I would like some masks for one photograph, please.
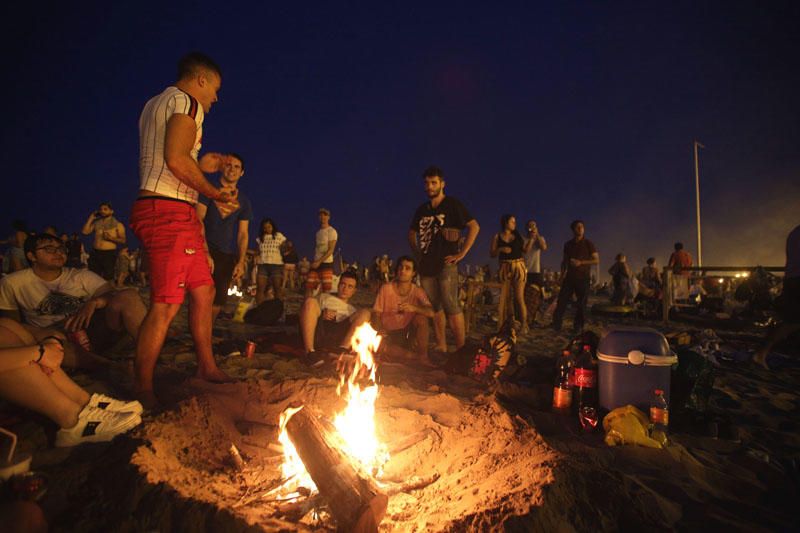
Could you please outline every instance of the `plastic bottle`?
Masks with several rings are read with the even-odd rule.
[[[650,407],[650,421],[653,426],[653,431],[661,431],[666,435],[668,431],[669,419],[669,406],[664,396],[664,392],[660,389],[655,389],[653,395]]]
[[[597,363],[592,355],[590,346],[587,343],[582,349],[574,364],[573,395],[573,406],[577,412],[583,407],[590,407],[596,409],[598,404],[597,373]]]
[[[572,387],[572,383],[573,359],[570,350],[564,350],[557,363],[552,405],[553,410],[557,412],[564,413],[569,412],[572,405],[572,398],[573,394]]]

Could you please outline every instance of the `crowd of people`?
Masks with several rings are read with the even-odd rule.
[[[489,266],[458,271],[480,232],[479,223],[461,201],[445,193],[445,172],[432,165],[421,174],[426,198],[413,213],[407,234],[410,253],[392,261],[385,253],[366,265],[345,264],[337,245],[341,241],[328,208],[319,208],[313,255],[302,258],[274,219],[262,218],[255,233],[256,250],[248,250],[254,206],[239,184],[247,169],[244,157],[236,153],[199,152],[205,116],[217,99],[222,80],[221,69],[206,55],[193,52],[179,61],[177,81],[146,102],[140,117],[139,190],[128,225],[141,243],[141,250],[128,250],[125,225],[115,218],[112,205],[104,201],[87,218],[80,232],[93,240],[88,254],[77,234],[59,235],[53,226],[33,234],[22,222],[15,223],[3,261],[4,276],[0,282],[0,396],[47,416],[60,426],[55,444],[64,446],[109,439],[140,423],[142,410],[158,404],[153,385],[154,369],[169,327],[188,294],[189,327],[195,346],[198,378],[217,383],[232,381],[216,364],[212,347],[212,325],[226,304],[231,284],[255,286],[255,304],[284,299],[286,290],[302,289],[305,298],[299,311],[299,327],[305,362],[314,365],[347,351],[355,328],[369,320],[384,335],[383,356],[425,366],[435,365],[449,350],[446,331],[449,326],[456,351],[465,345],[464,293],[475,283],[491,279]],[[586,222],[577,219],[570,224],[572,238],[563,244],[560,273],[543,271],[541,254],[550,249],[535,220],[528,220],[522,233],[513,214],[504,214],[491,240],[490,255],[498,259],[496,279],[500,286],[498,328],[513,318],[520,322],[520,335],[538,323],[544,302],[552,298],[552,328],[560,332],[569,304],[574,304],[573,332],[583,330],[587,300],[592,287],[592,267],[599,264],[599,248],[586,237]],[[138,401],[128,402],[86,393],[61,368],[98,365],[97,356],[125,335],[135,338],[134,393]],[[659,301],[662,279],[654,257],[636,277],[621,252],[609,270],[613,283],[612,303],[625,304],[639,298]],[[669,263],[678,279],[686,279],[693,260],[678,242]],[[372,309],[357,309],[351,302],[361,282],[377,293]],[[150,286],[150,301],[147,307],[132,283]],[[209,181],[208,175],[219,173],[219,181]]]

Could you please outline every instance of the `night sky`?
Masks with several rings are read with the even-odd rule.
[[[407,253],[406,232],[414,209],[425,200],[421,172],[432,163],[444,168],[447,194],[460,198],[481,224],[481,234],[465,263],[492,263],[487,250],[503,213],[513,213],[522,222],[533,216],[552,248],[542,256],[545,266],[557,266],[571,219],[582,218],[607,270],[616,252],[625,252],[636,269],[652,254],[663,265],[678,239],[696,256],[693,139],[703,142],[700,161],[704,264],[783,264],[785,235],[800,222],[800,67],[800,2],[554,2],[536,7],[398,2],[364,10],[337,1],[299,7],[269,2],[237,5],[220,2],[106,3],[53,3],[5,8],[3,25],[4,121],[1,146],[6,198],[0,214],[0,228],[10,233],[12,219],[24,218],[33,229],[52,223],[63,231],[77,231],[100,200],[110,200],[125,224],[138,188],[138,117],[145,102],[174,81],[177,58],[195,48],[217,60],[224,72],[220,99],[205,120],[203,150],[241,152],[248,167],[240,185],[253,202],[256,220],[269,215],[303,255],[311,255],[319,206],[329,207],[346,260]]]

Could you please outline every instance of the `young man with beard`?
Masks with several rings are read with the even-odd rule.
[[[125,230],[123,224],[116,220],[113,215],[114,212],[109,202],[104,202],[99,205],[98,210],[91,213],[82,229],[84,235],[94,234],[92,251],[89,260],[89,269],[109,281],[114,280],[116,263],[118,252],[118,245],[125,245],[126,241]]]
[[[140,146],[140,190],[131,215],[131,227],[146,251],[151,285],[151,303],[137,343],[135,370],[135,390],[146,407],[157,403],[153,390],[153,371],[169,327],[189,292],[189,325],[195,344],[198,360],[197,378],[215,382],[231,381],[229,377],[219,369],[213,357],[211,341],[212,307],[215,292],[209,264],[211,259],[205,247],[202,224],[194,207],[200,194],[222,203],[230,201],[230,193],[211,185],[204,173],[220,172],[228,158],[218,153],[207,153],[198,160],[205,115],[216,101],[221,84],[221,73],[216,63],[204,54],[193,52],[182,58],[178,65],[178,80],[146,103],[139,120]]]
[[[434,321],[437,350],[447,353],[445,330],[445,314],[454,334],[456,350],[465,345],[465,328],[464,317],[458,297],[458,262],[464,258],[474,243],[480,228],[477,222],[459,200],[444,194],[445,180],[441,169],[432,165],[423,174],[426,193],[429,199],[417,209],[411,223],[408,234],[409,245],[419,260],[419,270],[422,285],[435,311]],[[468,231],[463,246],[459,251],[459,241],[464,228]]]
[[[577,301],[575,318],[573,324],[574,333],[579,333],[583,330],[585,309],[590,286],[591,274],[591,266],[599,263],[599,254],[594,244],[589,240],[585,238],[585,227],[583,221],[576,220],[571,223],[570,227],[573,233],[573,238],[565,243],[561,267],[562,281],[556,308],[553,315],[552,327],[557,332],[561,330],[563,317],[567,305],[571,300],[574,293]]]
[[[230,153],[223,167],[220,182],[220,189],[230,193],[230,201],[226,202],[214,201],[202,196],[195,207],[199,218],[203,223],[206,243],[213,262],[213,278],[216,291],[212,308],[212,324],[227,301],[229,286],[232,280],[240,280],[245,274],[249,233],[249,223],[253,216],[251,202],[238,188],[239,179],[244,175],[244,163],[241,155]]]
[[[23,319],[29,330],[37,340],[53,334],[53,329],[62,329],[68,332],[86,330],[93,353],[101,353],[111,347],[126,333],[137,339],[146,310],[144,304],[136,291],[131,289],[116,291],[110,283],[89,270],[64,267],[67,251],[60,239],[48,234],[37,234],[27,238],[25,242],[25,254],[32,267],[7,276],[0,280],[0,315],[19,321]],[[68,343],[64,361],[67,366],[78,366],[91,360]]]
[[[394,281],[383,284],[378,293],[373,308],[373,325],[383,337],[380,351],[389,358],[410,360],[417,359],[425,366],[432,366],[428,356],[429,328],[428,319],[434,316],[433,308],[424,290],[413,283],[416,272],[416,261],[408,256],[402,256],[396,261]]]

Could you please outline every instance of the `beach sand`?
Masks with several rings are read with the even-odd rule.
[[[519,341],[517,350],[528,358],[521,379],[490,389],[470,378],[398,364],[382,363],[376,421],[378,435],[392,453],[380,480],[391,495],[381,531],[670,529],[797,530],[799,436],[798,393],[800,370],[793,368],[770,373],[747,363],[729,363],[718,369],[708,412],[703,418],[675,422],[668,448],[660,450],[631,446],[606,447],[602,433],[583,434],[574,418],[550,411],[554,359],[568,339],[537,327]],[[276,450],[278,417],[287,404],[300,402],[329,416],[342,406],[335,390],[338,376],[332,368],[313,370],[298,361],[287,346],[297,326],[258,328],[223,320],[214,333],[233,343],[256,337],[260,343],[253,360],[236,355],[219,358],[221,368],[243,381],[217,386],[190,378],[195,368],[190,339],[183,334],[166,345],[157,370],[157,392],[170,409],[147,417],[138,429],[111,442],[68,449],[53,449],[48,441],[55,429],[45,420],[4,406],[2,425],[20,434],[20,449],[34,453],[33,469],[48,476],[48,492],[40,502],[54,531],[220,531],[335,530],[335,523],[320,504],[301,497],[298,504],[276,501],[275,487],[280,484],[280,453]],[[119,347],[113,367],[95,374],[74,373],[75,380],[89,390],[124,395],[130,385],[131,345]],[[623,322],[653,326],[665,333],[690,330],[687,326],[595,317],[589,326],[599,333],[610,325]],[[241,471],[232,466],[227,452],[232,443],[240,450],[246,464]],[[754,346],[752,339],[737,332],[726,332],[739,349]],[[475,341],[492,330],[491,322],[480,323],[470,334]],[[358,302],[367,306],[373,295],[363,289]],[[289,300],[289,314],[299,306],[299,294]],[[411,481],[416,487],[395,493],[399,484]],[[185,325],[185,311],[175,325],[179,332]],[[317,513],[302,503],[316,503]]]

